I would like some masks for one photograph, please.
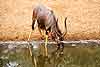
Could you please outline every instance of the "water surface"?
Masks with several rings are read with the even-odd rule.
[[[26,42],[4,42],[0,43],[0,67],[100,67],[100,49],[99,44],[92,42],[86,43],[70,42],[71,43],[67,42],[67,43],[63,45],[65,46],[64,49],[58,49],[57,51],[57,44],[49,43],[47,47],[48,49],[48,56],[45,55],[45,50],[44,43],[36,42],[34,41],[30,43],[32,46],[32,55],[31,57],[30,52],[28,47],[28,43]]]

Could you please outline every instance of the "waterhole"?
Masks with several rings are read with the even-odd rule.
[[[63,41],[64,45],[64,49],[60,48],[61,49],[57,49],[57,44],[54,42],[49,42],[47,46],[48,52],[48,56],[45,56],[45,51],[44,42],[42,41],[33,41],[29,42],[25,41],[8,41],[2,42],[1,40],[0,45],[0,67],[100,67],[100,49],[99,44],[100,46],[100,41],[95,41],[97,40],[91,41],[87,40],[89,41]],[[31,46],[32,57],[30,54],[29,46],[28,44],[32,45]]]

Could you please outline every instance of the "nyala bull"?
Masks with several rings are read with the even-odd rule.
[[[65,31],[65,33],[61,33],[61,31],[58,26],[58,20],[55,16],[53,10],[49,9],[46,7],[42,5],[40,5],[36,6],[33,10],[32,21],[32,30],[34,30],[34,26],[36,19],[37,21],[39,32],[40,32],[42,36],[43,33],[42,33],[44,30],[46,35],[50,34],[50,35],[52,39],[53,40],[57,42],[60,41],[61,41],[65,38],[63,38],[66,33]],[[67,17],[66,17],[64,22],[65,24],[65,29],[66,27],[66,21]]]

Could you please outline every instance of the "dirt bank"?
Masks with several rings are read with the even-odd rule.
[[[67,25],[68,29],[68,33],[65,38],[70,40],[70,39],[74,40],[83,39],[100,39],[100,6],[100,1],[98,0],[41,0],[10,0],[0,0],[0,40],[27,40],[28,38],[29,32],[31,32],[31,25],[32,19],[31,21],[32,15],[32,10],[36,4],[43,4],[49,7],[54,10],[54,12],[59,19],[59,26],[63,33],[65,29],[63,21],[64,21],[64,17],[68,16]],[[31,38],[32,39],[40,39],[40,37],[39,33],[36,28],[36,30],[32,33]]]

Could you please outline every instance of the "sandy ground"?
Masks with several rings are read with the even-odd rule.
[[[40,4],[44,4],[44,5],[49,7],[53,10],[55,14],[59,19],[59,26],[62,32],[66,31],[65,30],[64,26],[64,22],[63,22],[65,17],[67,16],[68,17],[67,21],[67,25],[68,33],[66,35],[65,39],[70,40],[88,39],[100,39],[100,1],[98,0],[0,0],[0,40],[27,40],[28,38],[29,33],[33,30],[31,29],[32,19],[32,11],[35,6],[35,5]],[[37,28],[33,31],[31,37],[32,41],[33,39],[35,40],[40,39],[40,35]]]

